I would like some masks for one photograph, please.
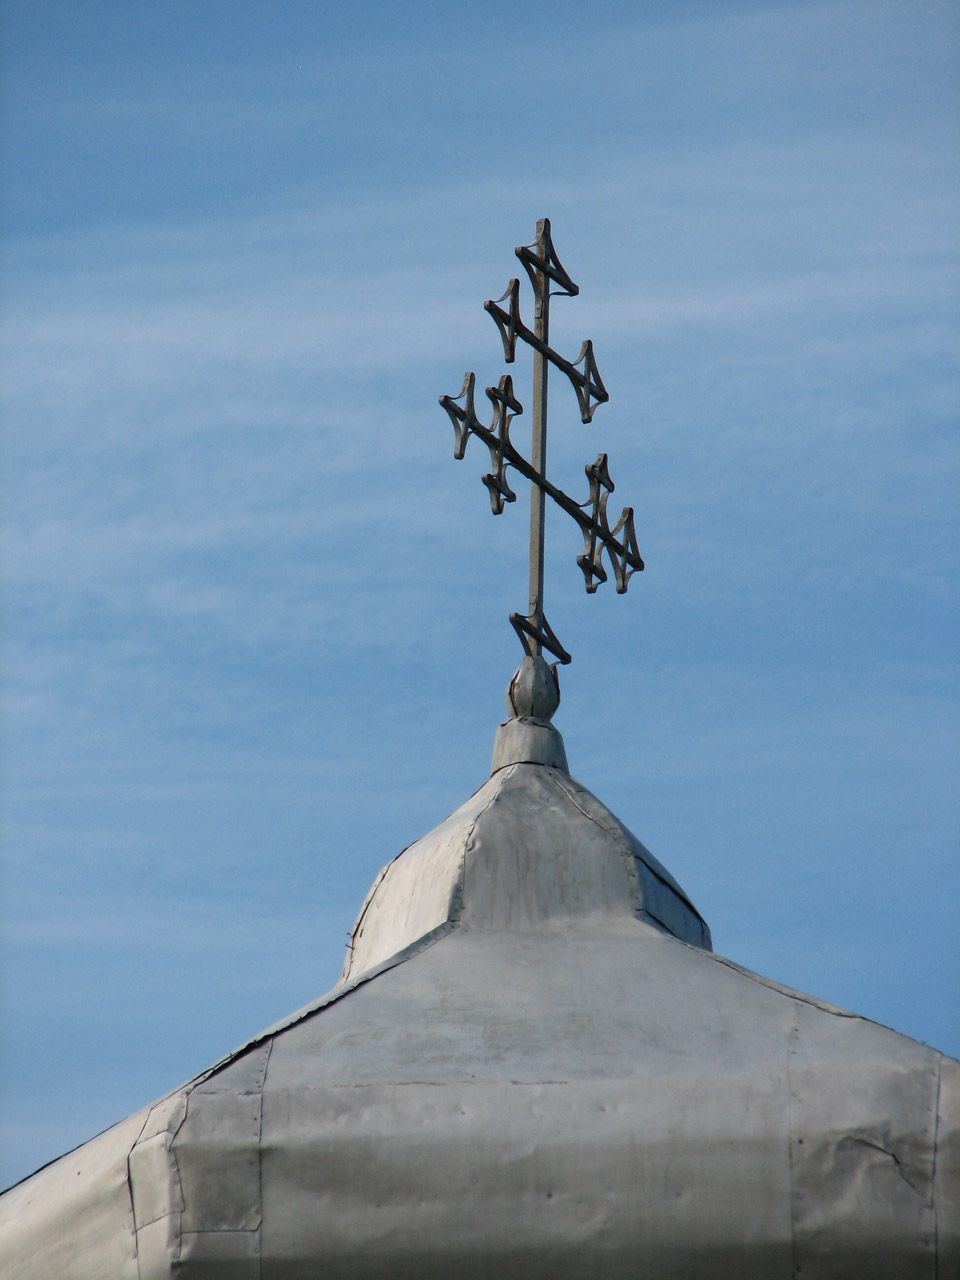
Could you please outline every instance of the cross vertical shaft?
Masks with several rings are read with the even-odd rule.
[[[533,483],[531,487],[529,614],[539,632],[543,627],[544,556],[546,495],[540,484]],[[543,350],[535,347],[533,361],[532,445],[532,465],[535,473],[546,479],[548,362]],[[536,272],[535,334],[545,349],[549,343],[549,275],[539,267]],[[540,219],[537,230],[537,254],[541,261],[548,261],[550,249],[550,228],[548,219]],[[535,656],[542,654],[542,644],[539,638],[532,638]]]

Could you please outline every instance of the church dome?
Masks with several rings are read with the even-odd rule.
[[[606,504],[613,487],[605,453],[587,467],[588,502],[575,503],[545,476],[547,365],[570,379],[585,423],[607,398],[589,340],[573,362],[548,346],[549,299],[579,292],[557,258],[545,218],[534,243],[516,250],[535,292],[535,330],[521,322],[518,279],[488,309],[512,364],[519,340],[534,348],[533,461],[510,440],[510,420],[523,412],[509,375],[486,391],[494,410],[489,428],[476,415],[474,374],[468,373],[459,397],[443,396],[460,459],[473,434],[489,449],[491,472],[483,477],[495,515],[515,498],[507,477],[514,471],[532,482],[529,613],[510,615],[526,654],[508,692],[509,718],[497,733],[491,778],[446,821],[388,862],[369,893],[354,927],[341,980],[330,993],[263,1032],[193,1080],[0,1196],[0,1254],[9,1280],[291,1280],[295,1278],[516,1280],[780,1280],[921,1280],[960,1272],[960,1063],[895,1032],[754,974],[713,952],[708,926],[673,877],[606,806],[570,776],[563,740],[551,723],[560,686],[543,653],[570,660],[543,612],[543,503],[547,495],[575,520],[585,540],[578,563],[590,593],[612,573],[619,592],[643,568],[629,507],[611,527]]]
[[[425,1276],[630,1277],[931,1276],[960,1262],[957,1203],[960,1168],[960,1063],[883,1027],[748,972],[711,951],[707,926],[673,878],[606,807],[556,765],[525,759],[504,763],[463,807],[387,865],[360,911],[340,983],[326,996],[269,1029],[185,1086],[21,1183],[0,1198],[0,1231],[7,1275],[25,1280],[164,1277]]]
[[[692,945],[711,949],[710,930],[671,874],[598,799],[561,769],[528,762],[506,764],[445,822],[405,850],[382,870],[368,896],[352,933],[342,980],[349,981],[401,954],[406,955],[453,928],[502,929],[533,927],[551,921],[597,918],[641,920]]]

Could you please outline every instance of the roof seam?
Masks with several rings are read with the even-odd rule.
[[[351,970],[354,956],[354,942],[379,889],[393,866],[410,850],[420,844],[425,837],[421,837],[406,846],[381,869],[367,895],[351,932],[340,982],[346,981]],[[465,874],[465,850],[472,838],[478,821],[496,799],[496,791],[476,815],[465,836],[459,866],[459,883],[454,886],[448,906],[448,920],[458,922],[463,909],[463,894]],[[474,792],[465,804],[469,803],[489,783],[489,779]],[[503,767],[503,771],[516,769],[516,764]],[[451,814],[445,819],[444,823],[455,815]]]
[[[248,1052],[337,1002],[384,973],[415,957],[459,927],[459,921],[448,920],[414,941],[386,960],[359,975],[347,983],[335,987],[324,996],[304,1007],[288,1018],[266,1029],[243,1044],[182,1087],[192,1091],[216,1073],[230,1065]]]
[[[702,916],[683,889],[666,869],[652,864],[647,857],[633,849],[624,838],[621,830],[622,826],[617,819],[612,830],[595,815],[590,813],[580,805],[576,798],[564,784],[562,776],[557,775],[556,780],[557,784],[575,807],[604,832],[614,837],[622,846],[626,845],[630,857],[641,859],[651,874],[678,896],[701,921],[706,924]],[[587,789],[570,778],[569,780],[589,794]]]
[[[632,848],[617,825],[605,824],[595,815],[587,811],[565,785],[559,776],[554,776],[558,787],[572,805],[589,821],[616,843],[625,861],[628,886],[635,915],[642,911],[654,919],[673,937],[677,937],[672,928],[643,901],[636,878],[636,871],[632,876],[628,866],[639,858],[650,873],[667,889],[676,894],[706,929],[706,923],[698,911],[676,884],[667,880]]]
[[[703,952],[711,959],[750,979],[756,983],[796,1001],[840,1017],[870,1022],[880,1026],[886,1025],[844,1009],[775,982],[743,967],[725,957],[713,952]]]
[[[503,767],[495,772],[505,774],[499,786],[493,790],[490,798],[476,815],[463,842],[459,866],[460,878],[460,892],[456,923],[460,921],[464,912],[466,899],[466,874],[467,854],[478,824],[481,818],[496,801],[502,787],[508,778],[515,773],[518,765],[514,763]]]

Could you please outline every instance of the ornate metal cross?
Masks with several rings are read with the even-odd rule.
[[[549,307],[552,284],[558,296],[576,297],[580,290],[561,265],[552,244],[549,219],[538,221],[536,243],[515,249],[534,289],[535,323],[532,332],[520,319],[520,279],[513,278],[501,298],[483,304],[500,329],[506,363],[514,363],[518,339],[533,348],[532,457],[529,462],[510,440],[510,421],[524,411],[515,395],[511,375],[501,377],[498,387],[485,388],[494,409],[490,427],[481,424],[475,409],[475,374],[467,373],[460,395],[439,397],[455,429],[455,458],[463,459],[469,437],[476,434],[489,448],[492,470],[481,478],[489,491],[493,514],[501,514],[505,503],[517,499],[505,476],[509,466],[531,481],[529,613],[509,615],[528,656],[539,659],[544,649],[566,664],[572,660],[547,621],[543,610],[545,501],[547,494],[578,523],[584,537],[584,553],[576,560],[584,574],[587,593],[593,593],[608,576],[602,562],[604,551],[612,568],[618,593],[625,592],[633,572],[645,568],[636,543],[633,508],[624,508],[617,524],[611,529],[607,515],[607,499],[614,489],[605,452],[584,468],[591,487],[586,503],[577,503],[546,478],[548,368],[551,364],[566,375],[577,395],[582,423],[589,423],[598,404],[609,399],[598,372],[591,340],[584,341],[577,361],[568,361],[549,346]]]

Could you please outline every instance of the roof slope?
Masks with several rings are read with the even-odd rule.
[[[457,1277],[712,1277],[931,1277],[956,1272],[960,1257],[960,1064],[897,1033],[751,974],[710,952],[704,924],[675,882],[599,802],[560,770],[523,762],[503,768],[454,816],[387,866],[361,912],[343,980],[329,995],[262,1034],[208,1072],[0,1197],[4,1274],[19,1280],[230,1276],[234,1280],[308,1276]]]
[[[363,906],[351,937],[342,980],[357,976],[447,924],[468,927],[526,927],[552,919],[594,915],[635,917],[688,942],[711,949],[710,930],[677,882],[632,833],[587,789],[558,768],[519,762],[498,770],[466,803],[437,828],[407,848],[381,871]]]

